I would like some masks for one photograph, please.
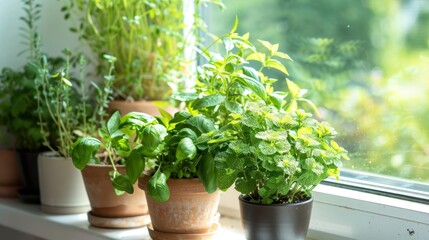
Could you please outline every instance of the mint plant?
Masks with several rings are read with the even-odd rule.
[[[309,198],[315,186],[328,177],[339,178],[339,168],[343,159],[348,159],[346,151],[334,141],[335,130],[326,123],[320,122],[298,104],[303,102],[317,113],[317,107],[309,100],[303,97],[306,91],[290,80],[286,79],[287,91],[274,91],[273,85],[277,80],[267,76],[264,71],[271,68],[288,74],[287,69],[280,60],[291,60],[288,55],[279,51],[279,45],[260,40],[263,49],[258,48],[250,42],[248,33],[241,36],[235,32],[239,21],[236,22],[230,33],[217,40],[225,46],[225,55],[206,53],[209,62],[198,69],[198,79],[195,92],[180,93],[173,96],[178,100],[185,101],[190,112],[194,114],[202,114],[214,120],[219,125],[219,129],[212,133],[210,143],[219,143],[214,146],[217,186],[224,191],[234,184],[237,190],[246,196],[249,201],[262,204],[298,202]]]

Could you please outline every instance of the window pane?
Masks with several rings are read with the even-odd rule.
[[[429,1],[425,0],[285,0],[226,0],[225,4],[227,8],[224,12],[212,11],[209,16],[211,25],[211,31],[218,35],[227,32],[233,25],[235,16],[239,17],[239,33],[251,32],[251,38],[268,40],[273,43],[280,43],[281,50],[289,54],[295,61],[286,63],[290,73],[289,79],[296,81],[303,87],[309,89],[309,98],[320,106],[321,118],[330,122],[339,133],[338,140],[349,152],[352,160],[345,163],[345,168],[349,169],[386,175],[429,183]],[[280,80],[279,88],[284,87],[284,82]]]

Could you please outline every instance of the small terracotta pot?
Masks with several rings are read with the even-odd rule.
[[[262,239],[279,240],[304,240],[308,231],[311,214],[313,199],[311,198],[303,202],[288,204],[259,204],[248,202],[243,195],[239,195],[240,210],[242,223],[245,234],[246,240],[258,240]]]
[[[148,209],[146,201],[145,193],[143,190],[139,189],[137,183],[134,186],[134,193],[130,194],[126,193],[120,196],[116,195],[109,176],[109,172],[113,169],[108,165],[87,165],[82,171],[82,175],[84,180],[85,186],[91,205],[91,212],[94,216],[110,218],[118,218],[138,216],[148,214]],[[116,166],[119,172],[125,173],[125,166]]]
[[[165,202],[156,202],[149,194],[147,197],[148,206],[153,228],[156,231],[166,233],[186,234],[203,233],[210,232],[218,219],[217,215],[220,196],[220,191],[210,194],[207,193],[199,179],[169,179],[167,183],[170,189],[170,199]],[[151,176],[143,175],[139,180],[139,187],[146,191],[148,181]]]
[[[110,115],[111,114],[117,110],[119,111],[121,115],[124,115],[130,112],[141,112],[154,116],[161,116],[160,111],[159,113],[158,108],[153,102],[149,101],[132,101],[134,102],[126,101],[111,101],[109,104],[107,111]],[[178,111],[176,108],[170,106],[163,109],[173,115]]]
[[[21,186],[21,180],[20,182],[18,167],[16,158],[16,154],[14,150],[4,149],[0,149],[0,197],[17,197],[18,190]]]
[[[90,208],[89,200],[85,191],[85,187],[83,181],[80,171],[75,168],[70,158],[59,157],[52,152],[39,153],[38,164],[40,189],[41,207],[44,212],[58,214],[71,214],[87,212]]]

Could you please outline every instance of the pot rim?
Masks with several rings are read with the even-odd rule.
[[[265,207],[276,207],[293,206],[297,206],[309,204],[314,201],[312,196],[308,199],[307,200],[295,203],[276,204],[269,204],[253,203],[248,201],[243,198],[248,195],[245,194],[240,194],[238,198],[240,203],[250,205]]]

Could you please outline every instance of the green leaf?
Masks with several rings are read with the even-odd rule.
[[[155,125],[149,125],[145,127],[142,131],[141,136],[142,134],[142,141],[143,147],[146,151],[153,152],[161,143],[167,134],[167,130],[166,129],[163,125],[157,124]]]
[[[201,160],[200,161],[198,165],[197,173],[199,178],[204,186],[205,190],[209,193],[214,193],[217,189],[217,182],[215,168],[215,164],[213,156],[210,154],[205,154]]]
[[[238,16],[236,16],[234,24],[231,30],[230,29],[230,34],[235,33],[236,29],[237,30],[239,22]]]
[[[72,87],[72,83],[67,79],[63,77],[62,76],[61,80],[63,83],[69,87]]]
[[[186,122],[186,123],[194,127],[200,131],[200,133],[207,133],[212,131],[216,129],[214,124],[212,120],[208,118],[201,115],[197,116],[196,116],[189,118]]]
[[[118,174],[113,180],[113,184],[114,188],[120,191],[124,191],[130,194],[132,194],[134,191],[133,185],[132,184],[128,177],[126,175]]]
[[[243,73],[247,76],[250,77],[259,82],[260,82],[259,74],[258,73],[255,69],[250,67],[245,67],[244,65],[243,69]]]
[[[167,184],[167,178],[165,174],[163,173],[158,169],[155,173],[150,179],[148,183],[147,190],[148,193],[155,201],[160,202],[164,202],[168,200],[170,196],[170,192],[169,188]]]
[[[234,151],[235,153],[240,154],[249,154],[250,152],[250,146],[246,143],[245,143],[241,140],[235,140],[237,141],[233,141],[228,145],[230,149]]]
[[[259,118],[255,113],[251,112],[245,112],[241,121],[243,125],[253,128],[262,128],[262,126],[260,122],[259,121],[258,122]]]
[[[275,59],[270,59],[267,61],[265,66],[267,67],[276,69],[287,75],[288,75],[288,72],[285,66],[279,61]]]
[[[290,80],[288,79],[286,79],[287,86],[289,90],[289,91],[291,94],[293,99],[294,99],[298,98],[301,90],[301,88],[296,84]]]
[[[95,158],[95,154],[98,153],[100,146],[101,142],[97,139],[87,137],[89,138],[81,138],[76,141],[72,146],[71,155],[74,166],[80,170],[81,170],[89,163],[92,158]]]
[[[259,62],[265,64],[265,60],[266,56],[264,53],[257,52],[253,52],[247,56],[246,59],[247,61],[254,60]]]
[[[233,113],[240,114],[244,113],[243,112],[243,109],[241,105],[239,103],[232,101],[227,100],[226,102],[225,100],[225,108],[229,111]]]
[[[158,108],[158,112],[159,111],[161,115],[163,120],[167,122],[169,122],[173,117],[170,113],[161,108]]]
[[[145,164],[146,160],[143,155],[140,151],[142,147],[140,146],[135,148],[131,151],[131,152],[128,158],[126,159],[125,164],[127,174],[131,183],[134,184],[140,176],[142,172],[143,172],[145,168]]]
[[[196,133],[191,129],[189,128],[184,128],[180,130],[177,134],[180,138],[184,138],[187,137],[191,139],[193,141],[195,141],[198,137]]]
[[[302,101],[308,104],[313,110],[316,114],[318,116],[320,115],[317,107],[311,100],[303,98],[299,98],[296,100],[301,101]]]
[[[234,44],[231,38],[227,37],[223,37],[225,38],[222,38],[222,41],[224,44],[226,52],[227,52],[231,51],[234,47]]]
[[[257,80],[244,74],[237,74],[238,76],[235,80],[239,83],[244,87],[248,89],[264,100],[266,99],[266,94],[265,87]]]
[[[284,96],[282,96],[278,94],[273,93],[273,94],[270,95],[270,99],[273,105],[278,109],[280,109],[281,108],[283,104]]]
[[[176,93],[171,96],[172,98],[173,99],[178,101],[185,102],[192,101],[198,99],[198,95],[197,93],[193,93],[179,92],[181,93]]]
[[[170,124],[177,123],[181,122],[188,119],[192,116],[190,113],[182,111],[178,111],[180,112],[175,113],[174,118],[170,120]]]
[[[121,127],[129,125],[134,126],[143,126],[149,124],[147,123],[151,123],[156,122],[156,118],[148,114],[140,112],[131,112],[129,113],[128,113],[120,119],[121,123]]]
[[[235,189],[241,193],[244,194],[248,194],[252,192],[256,189],[257,189],[256,181],[255,180],[250,178],[250,179],[245,180],[243,179],[237,179],[237,181],[235,183]]]
[[[267,142],[263,141],[261,141],[258,145],[258,147],[264,155],[271,155],[276,153],[277,151],[277,150],[274,144],[271,144]]]
[[[230,188],[236,179],[236,175],[234,171],[228,171],[225,169],[219,169],[216,171],[217,175],[217,183],[220,190],[225,191]]]
[[[113,147],[119,155],[123,157],[127,157],[129,154],[131,150],[131,148],[129,140],[125,139],[121,138],[123,139],[115,140],[112,143]]]
[[[265,130],[267,131],[263,131],[256,133],[255,137],[259,139],[265,140],[268,141],[275,141],[286,140],[288,135],[286,130],[280,130],[276,131],[272,130]]]
[[[289,55],[282,52],[277,52],[273,55],[279,57],[283,59],[290,60],[292,60]]]
[[[271,52],[272,52],[273,46],[270,42],[262,40],[258,40],[265,48]]]
[[[107,129],[110,135],[111,134],[112,134],[118,130],[120,125],[121,117],[119,111],[115,111],[110,118],[107,123]]]
[[[193,103],[192,107],[197,110],[203,108],[211,107],[216,106],[224,102],[226,97],[220,94],[214,94],[212,95],[206,96],[202,98],[197,100]]]
[[[197,150],[197,149],[193,142],[191,138],[185,137],[187,138],[183,138],[179,143],[176,150],[176,155],[177,161],[181,161],[187,159],[192,159],[196,156]]]

